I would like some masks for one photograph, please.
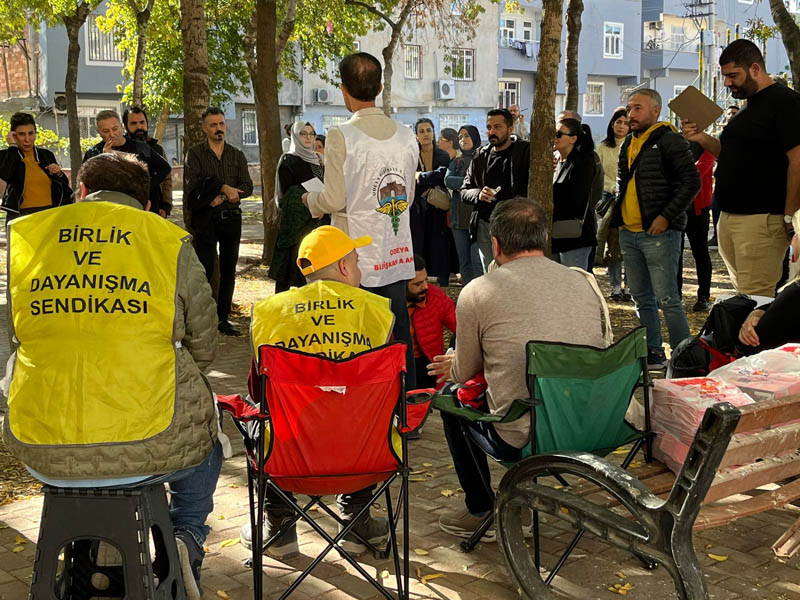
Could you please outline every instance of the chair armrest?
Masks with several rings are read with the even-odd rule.
[[[462,406],[454,395],[442,394],[437,394],[433,399],[433,407],[441,412],[444,412],[472,422],[505,423],[513,422],[528,414],[531,406],[520,400],[514,400],[506,415],[497,415],[489,413],[485,413],[468,407]]]
[[[422,426],[427,418],[432,401],[435,394],[435,389],[418,389],[407,392],[406,407],[406,426],[404,427],[398,424],[398,433],[405,435],[414,432]]]

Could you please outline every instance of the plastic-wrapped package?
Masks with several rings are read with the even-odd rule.
[[[707,408],[719,402],[726,401],[735,406],[743,406],[754,402],[753,398],[734,386],[719,380],[707,377],[655,381],[652,402],[652,428],[657,433],[668,433],[687,445],[691,444]]]
[[[653,447],[653,457],[664,464],[677,475],[682,467],[691,445],[683,443],[668,432],[660,431],[655,437]]]
[[[800,393],[800,344],[787,344],[776,349],[764,351],[752,356],[741,358],[712,372],[709,376],[737,387],[758,401],[772,399]]]

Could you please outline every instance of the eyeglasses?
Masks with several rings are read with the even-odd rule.
[[[316,137],[316,134],[313,132],[305,132],[301,131],[299,134],[300,136],[305,137]]]
[[[571,137],[575,135],[568,132],[558,131],[556,133],[556,138],[560,139],[561,137],[565,136],[569,136]]]

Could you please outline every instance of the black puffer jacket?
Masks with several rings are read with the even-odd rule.
[[[639,152],[638,161],[635,165],[635,184],[642,220],[643,229],[647,231],[657,216],[662,216],[669,221],[669,228],[682,231],[687,224],[686,210],[700,189],[701,185],[699,173],[694,163],[688,142],[679,134],[674,132],[667,124],[653,131]],[[633,136],[629,135],[623,143],[619,155],[619,165],[617,179],[618,196],[611,222],[612,226],[623,226],[622,205],[628,184],[633,176],[628,166],[628,150]]]

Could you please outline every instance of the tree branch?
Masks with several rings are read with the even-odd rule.
[[[289,0],[284,21],[276,43],[276,61],[280,64],[281,57],[288,41],[294,30],[296,17],[296,9],[302,7],[302,0]]]
[[[345,0],[345,5],[350,5],[359,6],[370,12],[386,22],[393,30],[396,26],[396,23],[392,21],[390,17],[376,9],[375,7],[359,0]]]

